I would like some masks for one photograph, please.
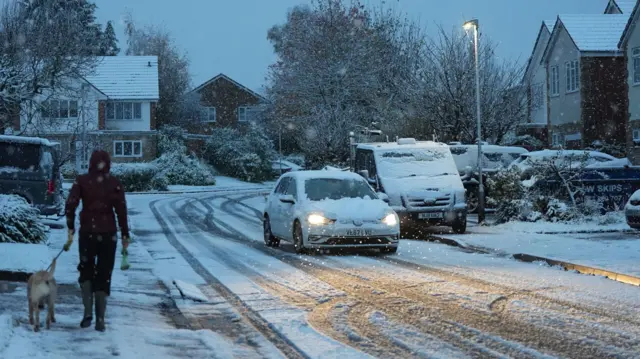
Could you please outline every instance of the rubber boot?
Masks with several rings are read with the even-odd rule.
[[[96,317],[95,330],[99,331],[104,332],[106,328],[104,319],[105,315],[107,301],[107,297],[106,292],[100,291],[95,292],[95,309]]]
[[[87,328],[91,325],[92,321],[93,309],[93,294],[91,281],[86,281],[81,284],[82,300],[84,308],[84,313],[83,318],[80,324],[80,328]]]

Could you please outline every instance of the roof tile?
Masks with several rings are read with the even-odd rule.
[[[562,23],[580,51],[618,51],[618,44],[629,17],[629,14],[598,14],[596,15],[572,14],[570,15],[559,15],[560,19]]]
[[[111,99],[130,100],[159,100],[158,61],[157,56],[106,56],[98,59],[98,63],[93,73],[85,77],[87,80]]]

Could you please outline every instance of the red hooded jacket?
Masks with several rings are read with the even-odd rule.
[[[111,162],[109,154],[102,150],[96,150],[91,155],[88,174],[80,175],[76,178],[66,202],[65,210],[68,229],[74,229],[75,223],[75,213],[82,200],[82,209],[80,215],[80,233],[117,233],[114,209],[117,216],[122,237],[129,236],[127,209],[123,186],[118,179],[109,173]]]

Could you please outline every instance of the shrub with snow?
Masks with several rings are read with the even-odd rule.
[[[228,128],[216,129],[212,132],[211,137],[207,142],[206,154],[206,158],[212,166],[222,173],[228,176],[252,182],[259,182],[270,178],[272,174],[272,160],[276,157],[276,153],[271,142],[259,128],[254,126],[244,135],[237,130]]]
[[[179,152],[166,152],[152,163],[159,169],[160,175],[166,179],[168,184],[173,185],[181,185],[204,186],[215,185],[215,177],[211,168],[200,161],[197,157]]]
[[[187,151],[185,132],[183,128],[179,126],[169,126],[165,125],[159,132],[158,137],[158,150],[160,154],[174,153],[178,153],[185,154]]]
[[[40,222],[39,215],[39,211],[28,203],[24,198],[13,195],[0,195],[0,242],[5,243],[39,243],[44,241],[46,237],[45,227]]]
[[[78,173],[76,169],[75,164],[71,162],[66,162],[60,167],[61,175],[66,179],[74,179],[77,177]]]
[[[496,172],[489,177],[486,184],[488,192],[492,199],[487,201],[497,204],[507,201],[518,200],[524,199],[526,194],[525,189],[520,179],[521,173],[517,168],[513,168],[509,169],[504,169]]]
[[[166,179],[163,181],[156,178],[157,176],[161,176],[159,169],[156,165],[149,163],[118,163],[111,166],[111,173],[119,179],[127,192],[139,192],[156,190],[157,191],[167,191]]]

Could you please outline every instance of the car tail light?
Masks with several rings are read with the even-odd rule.
[[[48,183],[48,188],[47,190],[48,194],[53,194],[55,190],[55,184],[54,180],[49,180]]]

